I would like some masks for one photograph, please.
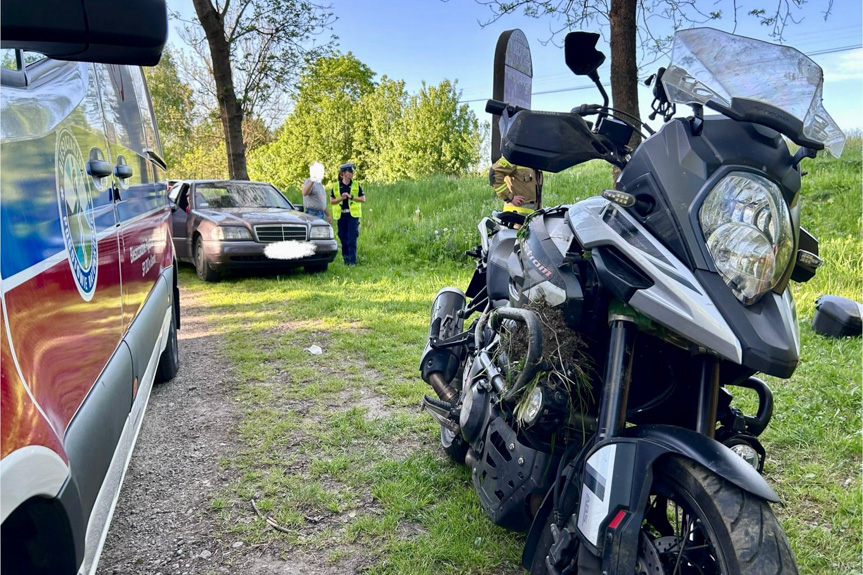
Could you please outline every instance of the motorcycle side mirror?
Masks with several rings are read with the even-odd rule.
[[[600,36],[596,33],[578,31],[568,33],[565,38],[565,63],[574,74],[587,76],[594,81],[598,81],[598,70],[605,60],[605,55],[600,51],[596,49],[596,44]]]

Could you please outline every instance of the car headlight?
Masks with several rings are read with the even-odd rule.
[[[210,233],[211,239],[220,241],[241,240],[248,240],[252,239],[251,235],[248,229],[242,227],[228,226],[215,226]]]
[[[708,195],[699,211],[699,222],[706,241],[708,250],[720,275],[739,300],[746,305],[754,303],[764,294],[775,287],[792,262],[793,240],[791,220],[787,206],[777,185],[761,176],[744,172],[731,172],[717,183]]]
[[[331,239],[333,236],[333,232],[331,226],[312,226],[310,232],[310,239]]]

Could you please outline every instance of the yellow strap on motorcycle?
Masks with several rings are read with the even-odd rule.
[[[532,208],[517,206],[507,202],[504,206],[503,211],[515,212],[523,214],[530,214],[535,210]]]

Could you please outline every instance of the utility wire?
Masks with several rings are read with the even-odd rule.
[[[595,84],[588,85],[533,92],[530,95],[535,96],[558,93],[585,90],[590,89],[595,89]],[[808,56],[815,56],[853,50],[863,48],[863,44],[857,44],[848,46],[820,50],[811,52],[806,54]],[[461,100],[457,103],[468,103],[483,102],[488,100],[488,98],[477,98],[479,99]],[[611,86],[610,82],[601,84],[607,88]]]

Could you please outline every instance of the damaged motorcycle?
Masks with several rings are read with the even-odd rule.
[[[522,561],[531,574],[629,575],[797,573],[790,545],[769,505],[780,500],[761,474],[766,454],[759,438],[773,414],[772,392],[756,373],[789,378],[798,364],[801,340],[789,281],[808,281],[821,263],[816,239],[800,227],[801,161],[824,149],[839,156],[845,136],[821,105],[823,71],[795,49],[702,28],[676,32],[671,63],[655,78],[653,107],[666,121],[658,131],[610,107],[596,71],[605,58],[595,47],[599,35],[574,31],[565,38],[565,59],[572,72],[592,79],[602,94],[603,105],[583,105],[567,113],[537,112],[490,100],[486,109],[501,116],[501,152],[511,163],[553,173],[598,158],[622,170],[613,189],[574,204],[541,209],[526,217],[501,212],[479,222],[481,244],[470,253],[478,262],[467,290],[447,286],[435,296],[420,375],[434,390],[422,407],[439,422],[442,447],[453,460],[467,465],[483,508],[495,524],[528,533]],[[746,413],[732,402],[737,389],[749,390],[754,413]],[[633,132],[647,132],[635,150],[628,147]],[[674,117],[677,104],[692,108],[690,117]]]

